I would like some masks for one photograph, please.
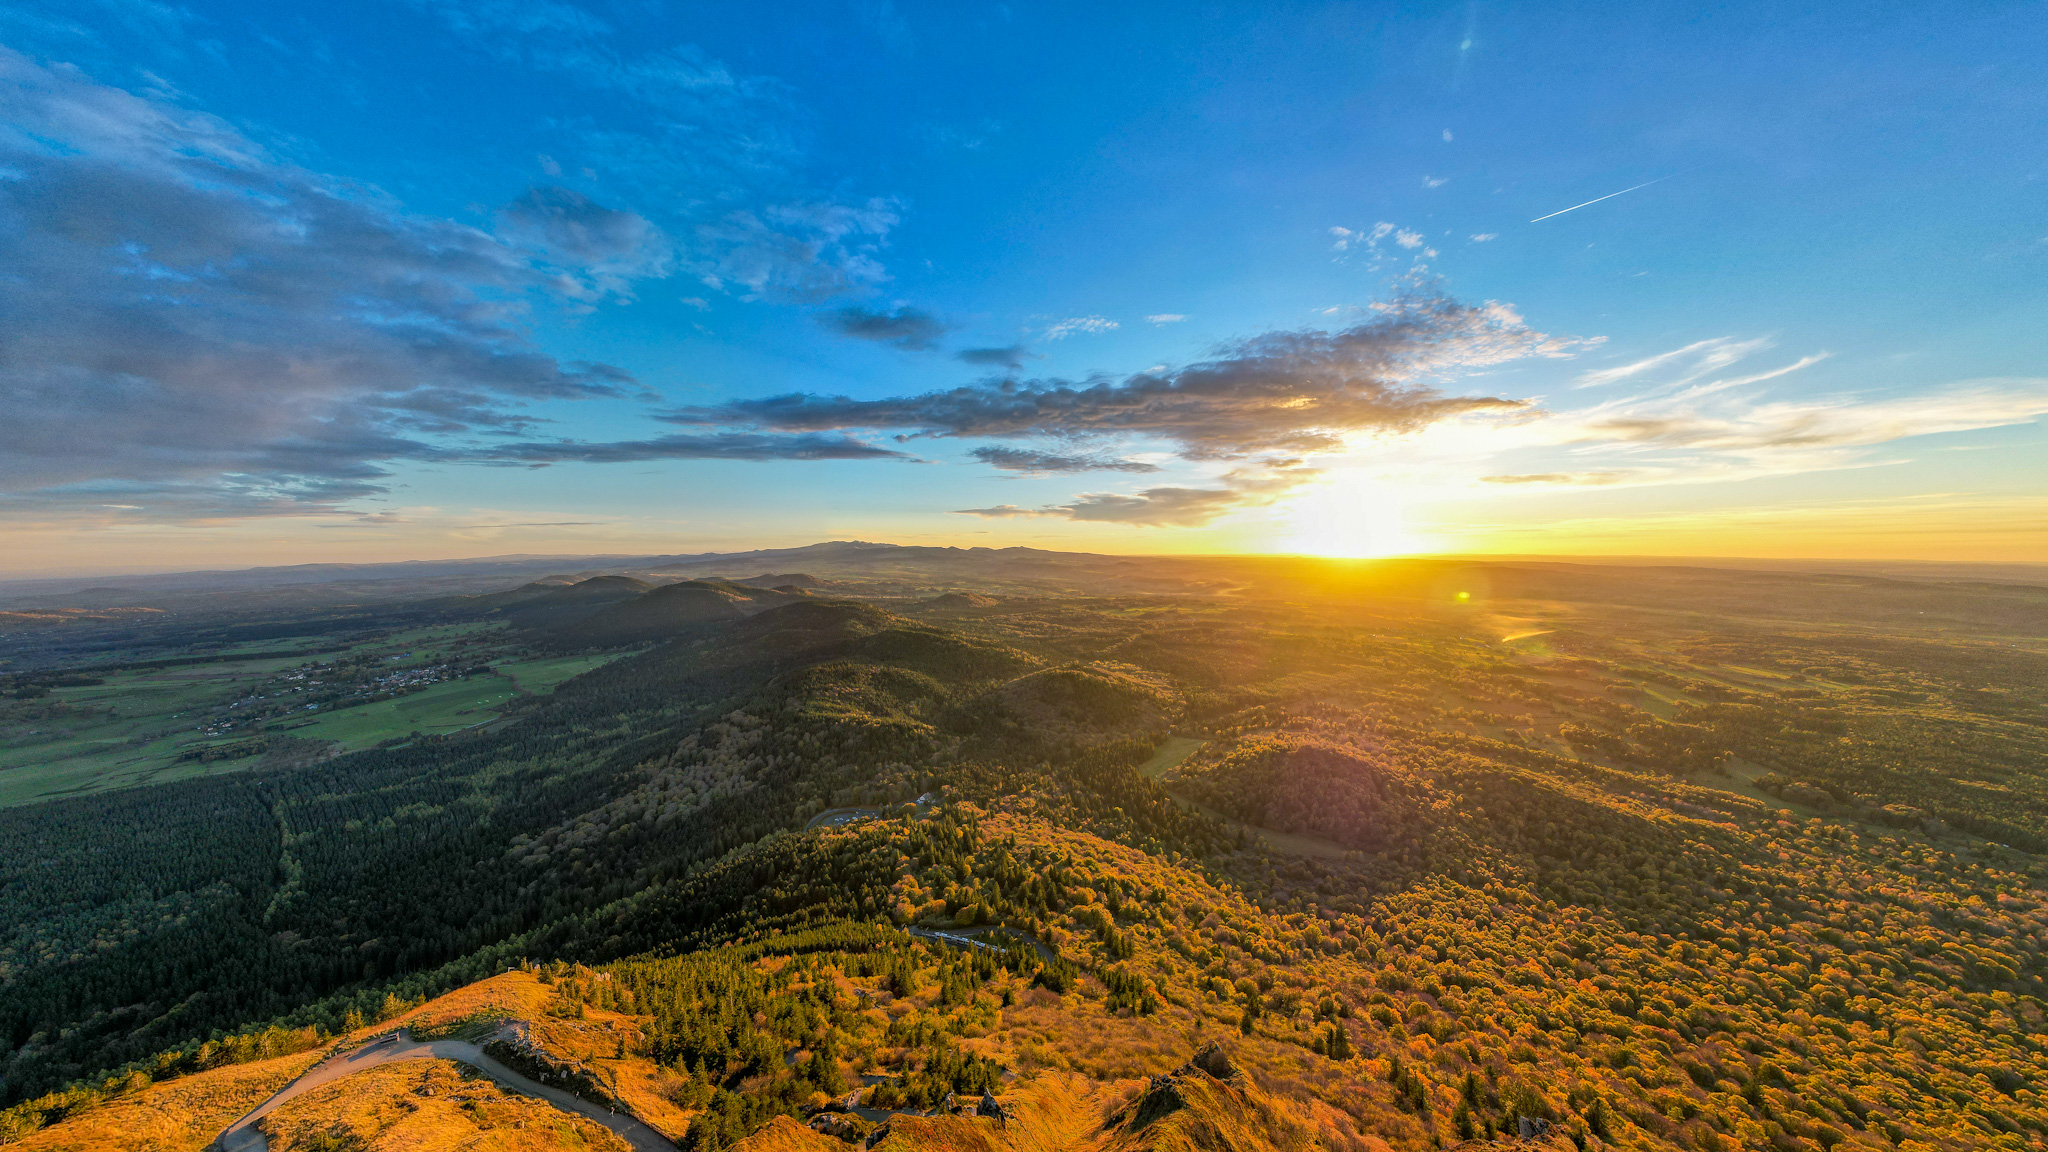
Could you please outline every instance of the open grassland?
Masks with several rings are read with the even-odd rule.
[[[1202,747],[1205,741],[1186,737],[1168,737],[1148,760],[1137,768],[1140,774],[1148,778],[1156,779],[1166,774]]]
[[[201,1152],[225,1128],[316,1063],[324,1053],[314,1051],[232,1066],[143,1088],[107,1102],[61,1124],[36,1131],[9,1148],[15,1152]]]
[[[625,654],[618,651],[570,656],[522,660],[501,665],[498,670],[512,679],[519,692],[536,695],[550,693],[563,682],[611,662]]]
[[[238,696],[279,673],[311,661],[313,656],[235,661],[106,673],[103,684],[57,688],[45,699],[0,705],[0,806],[146,783],[158,783],[247,767],[247,761],[179,761],[180,752],[207,742],[196,730],[204,711]]]
[[[510,678],[494,674],[436,684],[404,696],[320,714],[312,723],[292,726],[288,732],[295,737],[332,741],[343,751],[353,751],[412,734],[441,735],[484,724],[497,717],[497,710],[513,702],[519,694]]]

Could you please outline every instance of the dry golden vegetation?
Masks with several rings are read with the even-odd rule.
[[[10,1147],[32,1152],[201,1152],[225,1127],[260,1104],[318,1061],[323,1053],[309,1052],[231,1066],[129,1091],[70,1120],[31,1134]]]
[[[629,1145],[596,1123],[529,1097],[510,1093],[453,1061],[421,1059],[381,1065],[312,1090],[284,1104],[258,1123],[273,1152],[630,1152]]]

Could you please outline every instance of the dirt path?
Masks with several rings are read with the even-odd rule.
[[[263,1116],[306,1091],[380,1065],[407,1059],[449,1059],[472,1066],[502,1086],[544,1100],[561,1109],[582,1115],[620,1135],[638,1152],[677,1152],[676,1146],[636,1118],[586,1101],[565,1091],[540,1084],[500,1064],[470,1042],[457,1040],[415,1041],[402,1029],[394,1039],[372,1044],[321,1062],[224,1130],[207,1152],[268,1152],[267,1139],[255,1125]]]
[[[1057,952],[1030,934],[1000,926],[986,926],[964,929],[931,929],[913,926],[906,931],[912,936],[933,939],[958,946],[998,950],[997,946],[982,940],[982,936],[995,935],[1029,946],[1043,960],[1049,962],[1057,959]]]

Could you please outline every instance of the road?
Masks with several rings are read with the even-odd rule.
[[[562,1090],[540,1084],[508,1068],[482,1052],[476,1044],[458,1040],[415,1041],[401,1029],[396,1039],[372,1044],[326,1060],[312,1068],[223,1131],[207,1152],[268,1152],[267,1139],[255,1125],[263,1116],[307,1091],[374,1067],[406,1059],[448,1059],[470,1065],[503,1087],[548,1101],[558,1108],[580,1114],[622,1136],[637,1152],[677,1152],[676,1146],[642,1122],[625,1113],[616,1113]]]

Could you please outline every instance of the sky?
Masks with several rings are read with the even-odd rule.
[[[1377,4],[665,3],[660,0],[437,0],[328,4],[67,0],[0,7],[0,576],[515,554],[720,552],[837,539],[1116,552],[1482,553],[2041,561],[2048,549],[2048,16],[2038,4]]]

